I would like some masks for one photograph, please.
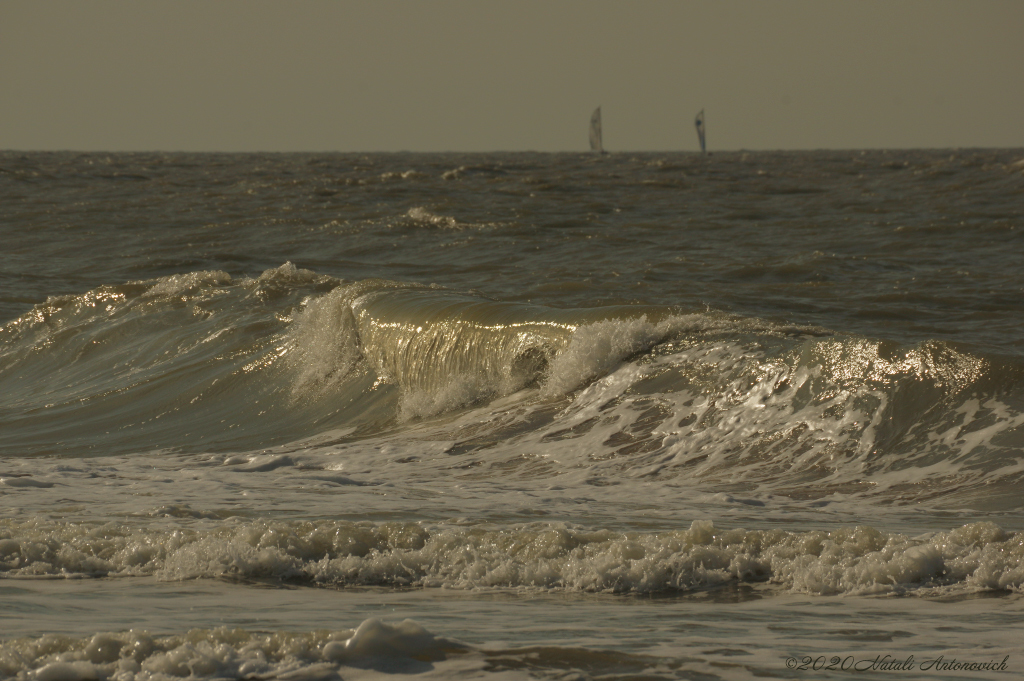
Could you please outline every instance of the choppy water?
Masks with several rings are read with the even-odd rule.
[[[0,675],[21,679],[352,678],[376,674],[527,678],[865,678],[853,665],[885,656],[916,659],[901,678],[932,678],[944,659],[1024,667],[1013,632],[1024,620],[1024,196],[1024,150],[682,154],[479,154],[275,155],[0,153],[0,599]],[[942,678],[976,678],[975,672],[949,668]]]

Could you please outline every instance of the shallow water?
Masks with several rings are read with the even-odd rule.
[[[374,155],[0,154],[0,323],[0,594],[0,671],[15,678],[350,678],[373,673],[525,678],[750,678],[863,678],[865,656],[916,657],[900,675],[932,679],[938,655],[980,664],[1009,655],[1009,669],[1021,669],[1008,634],[1022,619],[1024,441],[1023,150],[689,154],[380,154]],[[976,679],[977,670],[950,669],[942,677]]]

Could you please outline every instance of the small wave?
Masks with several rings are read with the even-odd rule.
[[[420,229],[424,228],[455,231],[487,229],[498,227],[501,223],[490,222],[484,223],[462,222],[451,216],[435,214],[423,207],[415,207],[408,210],[399,223],[407,227]]]
[[[415,207],[406,212],[406,217],[409,223],[413,226],[446,229],[462,229],[468,226],[458,222],[454,217],[434,214],[422,207]]]
[[[380,175],[380,181],[385,182],[400,180],[419,179],[428,177],[427,175],[419,171],[413,170],[408,170],[402,172],[392,171],[386,172]]]
[[[187,296],[202,287],[229,285],[232,281],[231,276],[225,272],[215,271],[200,271],[185,274],[173,275],[156,280],[153,285],[142,297],[147,298],[162,298],[166,299]]]
[[[502,168],[500,164],[476,164],[472,165],[462,165],[456,168],[446,171],[441,175],[442,179],[447,181],[464,179],[466,177],[481,176],[489,179],[502,176],[507,175],[508,171]]]

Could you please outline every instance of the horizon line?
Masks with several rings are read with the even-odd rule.
[[[591,150],[514,150],[504,149],[482,150],[320,150],[297,149],[285,150],[261,149],[246,150],[150,149],[77,149],[73,148],[43,149],[1,148],[0,153],[18,153],[31,154],[54,153],[109,154],[322,154],[554,154],[603,155]],[[952,151],[975,150],[1024,150],[1022,146],[962,146],[932,147],[837,147],[716,149],[706,152],[688,149],[639,149],[605,150],[603,154],[640,154],[681,153],[699,155],[711,155],[721,153],[800,152],[834,151],[839,152],[870,151]]]

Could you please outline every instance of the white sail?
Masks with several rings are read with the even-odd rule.
[[[590,147],[592,151],[603,152],[601,116],[600,105],[593,113],[591,117],[590,124],[589,135]]]
[[[702,153],[706,153],[704,116],[704,110],[702,109],[697,115],[695,119],[695,125],[699,140],[700,146]]]

